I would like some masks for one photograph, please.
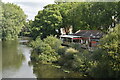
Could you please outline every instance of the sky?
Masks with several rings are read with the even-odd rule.
[[[32,20],[34,20],[34,17],[37,15],[38,11],[44,9],[42,8],[48,4],[54,4],[54,0],[2,0],[2,2],[7,3],[7,2],[16,4],[20,6],[28,17],[27,19]]]

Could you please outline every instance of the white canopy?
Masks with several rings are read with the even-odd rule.
[[[80,38],[82,36],[78,36],[70,35],[60,35],[61,39],[62,37],[67,38]]]

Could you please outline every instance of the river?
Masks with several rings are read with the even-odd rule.
[[[3,41],[2,44],[2,77],[5,78],[35,78],[35,74],[34,76],[32,69],[33,67],[28,64],[28,63],[30,60],[30,52],[31,48],[30,48],[25,45],[23,45],[18,42],[23,41],[25,40],[20,40],[18,41]]]
[[[50,65],[36,64],[29,64],[30,62],[30,58],[31,48],[25,45],[20,43],[20,42],[24,42],[27,40],[18,40],[16,41],[4,41],[1,43],[0,44],[2,44],[2,78],[63,78],[78,77],[76,78],[80,77],[80,74],[78,73],[67,73],[63,72],[63,70],[56,68]]]

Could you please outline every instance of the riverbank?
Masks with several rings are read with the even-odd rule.
[[[35,64],[41,63],[46,65],[47,64],[49,65],[50,64],[54,67],[55,67],[62,70],[64,72],[69,74],[74,73],[79,73],[80,75],[76,77],[83,77],[85,78],[89,75],[85,74],[87,73],[86,71],[88,68],[88,64],[85,63],[85,59],[87,59],[82,57],[87,57],[83,54],[85,53],[84,50],[81,54],[77,49],[70,47],[69,48],[67,47],[61,46],[61,42],[62,44],[61,40],[58,39],[52,36],[48,36],[48,37],[43,40],[42,40],[38,38],[34,41],[31,42],[31,46],[33,49],[31,55],[32,62],[33,61],[37,63]],[[86,53],[89,54],[89,52]],[[82,50],[81,48],[80,50]]]
[[[118,76],[119,70],[119,64],[117,64],[116,69],[118,69],[118,71],[115,71],[112,66],[109,62],[114,62],[111,58],[110,59],[108,55],[109,53],[104,50],[106,49],[99,47],[103,45],[101,45],[96,49],[93,51],[92,52],[86,49],[78,48],[77,46],[79,45],[74,44],[70,47],[61,46],[61,41],[57,38],[53,36],[48,36],[48,37],[43,40],[42,40],[39,38],[38,38],[34,41],[31,42],[31,47],[33,48],[31,56],[31,59],[37,63],[39,62],[43,64],[49,63],[50,64],[57,64],[57,66],[54,65],[54,67],[58,67],[56,68],[61,69],[66,73],[77,72],[84,76],[81,77],[90,78],[92,78],[91,77],[96,79],[97,78],[115,78],[117,80],[119,75]],[[103,76],[103,72],[107,74],[105,74]],[[118,63],[117,60],[116,63]],[[111,74],[113,75],[110,75]]]

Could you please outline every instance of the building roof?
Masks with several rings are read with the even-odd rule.
[[[100,38],[104,35],[103,32],[102,32],[98,30],[81,30],[77,31],[74,35],[81,36],[81,37],[85,37],[96,38]]]

